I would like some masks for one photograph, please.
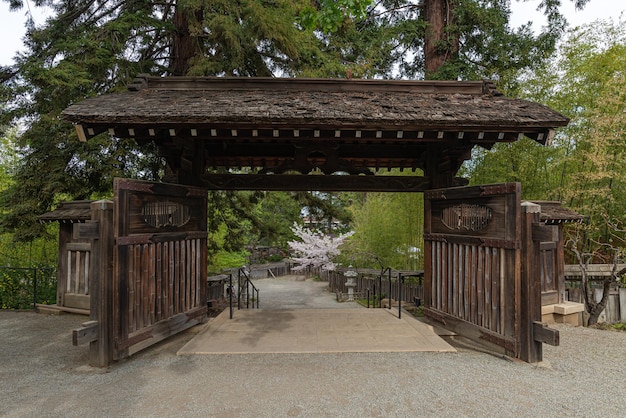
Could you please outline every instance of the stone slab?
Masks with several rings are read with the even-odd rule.
[[[212,354],[287,353],[387,352],[455,352],[456,350],[437,335],[432,328],[406,313],[399,319],[384,309],[356,309],[322,309],[244,310],[235,311],[233,319],[229,319],[229,312],[226,311],[207,323],[201,331],[179,351],[177,355]]]
[[[584,304],[580,303],[566,301],[562,303],[554,305],[554,313],[561,315],[566,315],[578,313],[584,311]]]

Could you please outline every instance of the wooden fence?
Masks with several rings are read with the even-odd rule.
[[[617,283],[611,286],[606,307],[599,319],[600,322],[615,323],[621,322],[626,323],[626,288],[623,284]],[[574,264],[572,265],[565,265],[565,296],[568,301],[584,303],[582,287],[582,275],[579,265]],[[602,283],[604,278],[613,274],[614,265],[610,264],[591,264],[587,266],[587,270],[590,282],[590,286],[593,290],[595,299],[598,301],[602,298]],[[616,273],[620,276],[626,273],[626,264],[619,264],[616,266]]]
[[[357,272],[355,293],[365,296],[369,288],[369,290],[373,301],[375,293],[380,300],[382,295],[382,299],[390,297],[397,302],[401,290],[403,302],[414,304],[416,300],[423,301],[424,292],[423,281],[423,272],[419,271],[392,271],[391,278],[386,274],[379,279],[380,274],[380,270],[358,269]],[[347,292],[345,271],[348,269],[343,268],[333,271],[320,271],[319,275],[321,279],[329,283],[329,289],[333,292],[342,294]],[[404,276],[404,284],[397,279]]]
[[[610,290],[605,310],[600,316],[599,322],[616,323],[621,322],[626,323],[626,287],[615,287]],[[583,295],[583,291],[581,287],[581,282],[576,280],[565,280],[565,296],[568,301],[584,303]],[[596,301],[600,300],[602,296],[602,290],[601,283],[592,283],[592,287]]]
[[[276,263],[254,264],[244,267],[250,275],[251,279],[258,279],[276,277],[292,274],[291,265],[289,262],[274,262]],[[234,279],[237,277],[238,271],[241,267],[235,267],[237,268],[228,269],[223,272],[226,274],[232,274]]]

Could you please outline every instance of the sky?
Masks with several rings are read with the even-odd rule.
[[[9,3],[0,0],[0,46],[0,65],[10,65],[16,52],[23,49],[22,40],[28,8],[15,12],[9,12]],[[622,0],[591,0],[583,11],[576,11],[572,2],[568,0],[563,0],[562,11],[572,26],[579,26],[600,19],[606,20],[611,18],[615,21],[626,19],[626,2]],[[531,20],[537,30],[545,24],[545,17],[535,9],[541,0],[530,0],[526,2],[512,2],[512,9],[511,26],[516,27]],[[40,25],[45,22],[46,13],[31,5],[35,24]]]

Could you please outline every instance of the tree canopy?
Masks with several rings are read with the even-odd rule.
[[[13,181],[0,195],[1,206],[0,231],[14,231],[18,240],[30,240],[45,233],[36,216],[51,209],[61,199],[82,199],[110,194],[113,176],[159,180],[165,165],[151,145],[139,147],[135,142],[104,135],[87,143],[80,143],[70,125],[60,121],[59,113],[69,105],[88,97],[122,89],[138,74],[169,75],[327,77],[390,77],[466,79],[493,78],[508,89],[514,89],[519,71],[535,69],[551,52],[565,25],[558,11],[560,0],[541,2],[549,23],[542,33],[534,34],[528,25],[515,29],[508,26],[511,0],[457,0],[453,1],[365,0],[316,1],[302,0],[167,0],[158,2],[146,0],[115,1],[109,0],[36,0],[35,6],[48,5],[54,12],[41,27],[30,22],[25,38],[26,51],[17,55],[14,65],[0,69],[0,126],[15,126],[20,131],[15,143],[18,161],[12,172]],[[230,230],[227,239],[233,247],[241,244],[246,228],[268,238],[277,229],[250,209],[265,195],[219,193],[214,197],[222,223]],[[341,210],[328,205],[322,210],[329,216],[348,216]],[[22,0],[4,0],[13,10],[24,7]],[[327,204],[308,195],[308,206]],[[245,229],[239,221],[242,217],[248,220]],[[303,196],[289,195],[302,203]],[[576,0],[580,7],[587,1]]]
[[[525,75],[521,92],[528,98],[542,102],[571,118],[569,126],[558,131],[550,147],[542,147],[530,141],[521,141],[511,144],[500,144],[490,151],[478,151],[475,159],[464,168],[474,184],[504,181],[521,181],[524,198],[562,201],[568,206],[589,217],[589,224],[597,228],[593,235],[597,240],[607,242],[613,238],[606,229],[607,220],[622,226],[625,220],[622,208],[626,205],[626,172],[620,164],[626,156],[624,137],[626,130],[626,79],[626,22],[597,22],[571,31],[552,59],[547,61],[538,69]]]

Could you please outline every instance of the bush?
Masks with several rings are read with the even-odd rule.
[[[35,287],[35,278],[37,283],[37,298],[36,302],[42,304],[52,304],[56,303],[56,271],[51,268],[24,268],[0,267],[0,309],[29,309],[33,307],[33,298]]]

